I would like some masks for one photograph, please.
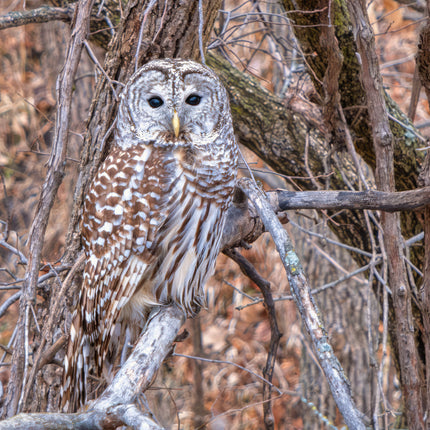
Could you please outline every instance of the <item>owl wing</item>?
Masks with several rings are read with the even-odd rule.
[[[127,151],[117,148],[112,151],[99,170],[85,200],[82,227],[83,244],[87,259],[79,298],[80,306],[74,314],[67,357],[62,405],[69,401],[69,407],[85,404],[85,383],[90,369],[90,348],[94,344],[95,354],[96,374],[100,377],[112,338],[116,336],[121,329],[117,323],[121,311],[144,279],[148,267],[158,259],[151,247],[158,230],[177,203],[179,194],[176,190],[181,174],[173,158],[166,157],[164,152],[143,144]]]
[[[96,281],[92,279],[93,284],[82,309],[89,318],[89,324],[94,323],[91,314],[97,316],[98,319],[88,332],[98,332],[98,340],[92,339],[96,347],[96,363],[100,374],[112,337],[121,329],[117,325],[119,314],[144,280],[148,266],[155,263],[158,257],[152,246],[159,230],[177,203],[180,194],[176,191],[181,174],[174,158],[168,156],[166,152],[153,147],[141,145],[126,152],[120,150],[111,154],[116,158],[115,169],[110,159],[107,164],[115,172],[108,184],[108,191],[104,205],[104,223],[98,229],[98,234],[108,232],[92,240],[93,244],[102,237],[106,240],[103,255],[96,260],[101,270],[96,269],[95,272],[100,274]],[[156,303],[149,293],[145,300],[146,305],[156,305]],[[98,249],[97,243],[94,248],[96,254]]]

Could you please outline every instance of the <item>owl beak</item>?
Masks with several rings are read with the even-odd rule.
[[[172,119],[172,122],[174,133],[176,137],[176,139],[179,135],[180,127],[180,119],[175,109],[174,112]]]

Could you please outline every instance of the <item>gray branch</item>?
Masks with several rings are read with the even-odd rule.
[[[365,426],[362,421],[361,415],[356,408],[351,395],[350,387],[339,362],[334,354],[331,346],[328,341],[327,335],[319,312],[311,294],[309,285],[287,232],[282,226],[263,193],[248,179],[241,179],[240,185],[254,205],[265,227],[271,234],[286,271],[292,294],[301,316],[303,322],[310,336],[320,364],[323,369],[329,384],[334,399],[348,427],[352,429],[365,430]]]
[[[136,407],[135,402],[139,395],[149,387],[159,368],[170,351],[179,330],[185,320],[183,312],[175,306],[157,308],[151,315],[145,329],[131,355],[118,372],[112,382],[100,397],[91,404],[85,412],[72,414],[54,413],[46,413],[20,414],[0,423],[0,430],[22,430],[30,428],[34,430],[94,429],[114,428],[115,426],[126,425],[133,429],[146,430],[163,429],[150,415],[141,411]]]
[[[379,210],[389,212],[412,210],[425,207],[430,204],[430,187],[424,187],[415,190],[396,192],[384,192],[373,190],[360,192],[350,191],[308,191],[298,192],[279,189],[268,191],[265,196],[282,224],[288,221],[285,211],[298,209],[339,210],[347,209],[362,210]],[[255,208],[252,201],[249,201],[240,189],[236,189],[233,205],[229,209],[227,220],[224,228],[221,249],[226,249],[241,246],[242,242],[253,243],[266,229]]]
[[[342,209],[365,210],[379,210],[389,212],[412,210],[425,207],[430,204],[430,187],[425,187],[408,191],[394,192],[385,192],[373,190],[367,191],[310,191],[298,192],[282,190],[278,190],[269,192],[271,204],[276,207],[281,211],[296,209],[315,209],[338,210]]]
[[[43,23],[56,20],[65,21],[70,21],[74,15],[75,5],[71,5],[65,8],[51,7],[43,6],[37,9],[22,11],[13,11],[0,17],[0,30],[8,28],[20,26],[33,23]]]

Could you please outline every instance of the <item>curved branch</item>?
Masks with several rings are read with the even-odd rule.
[[[49,217],[54,200],[64,175],[65,161],[67,150],[71,101],[74,79],[82,51],[83,43],[87,36],[89,29],[90,12],[92,8],[94,0],[80,0],[77,7],[76,19],[72,35],[69,43],[64,66],[57,80],[57,101],[58,109],[56,117],[55,134],[50,158],[48,162],[48,171],[42,188],[36,213],[33,220],[29,234],[29,256],[22,293],[20,300],[20,311],[18,323],[18,334],[13,356],[10,381],[8,385],[8,394],[4,410],[5,416],[12,416],[23,407],[25,400],[24,392],[28,369],[28,340],[29,310],[35,301],[41,255],[44,239]]]
[[[0,423],[0,430],[12,429],[21,430],[30,428],[34,430],[67,429],[73,428],[82,429],[111,429],[122,425],[126,425],[134,429],[144,430],[161,429],[162,427],[146,414],[142,413],[134,404],[136,398],[148,388],[165,358],[171,351],[172,345],[185,319],[183,312],[177,306],[160,307],[153,311],[141,336],[131,355],[118,372],[112,382],[98,399],[84,412],[72,414],[53,413],[29,414],[21,414]]]

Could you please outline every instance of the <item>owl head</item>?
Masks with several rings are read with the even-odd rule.
[[[216,74],[204,65],[189,60],[171,59],[161,59],[149,62],[139,69],[131,78],[127,84],[121,96],[117,126],[117,142],[122,146],[129,147],[137,142],[157,142],[168,145],[179,145],[196,140],[200,142],[212,141],[222,133],[223,127],[231,128],[231,117],[227,93]]]

